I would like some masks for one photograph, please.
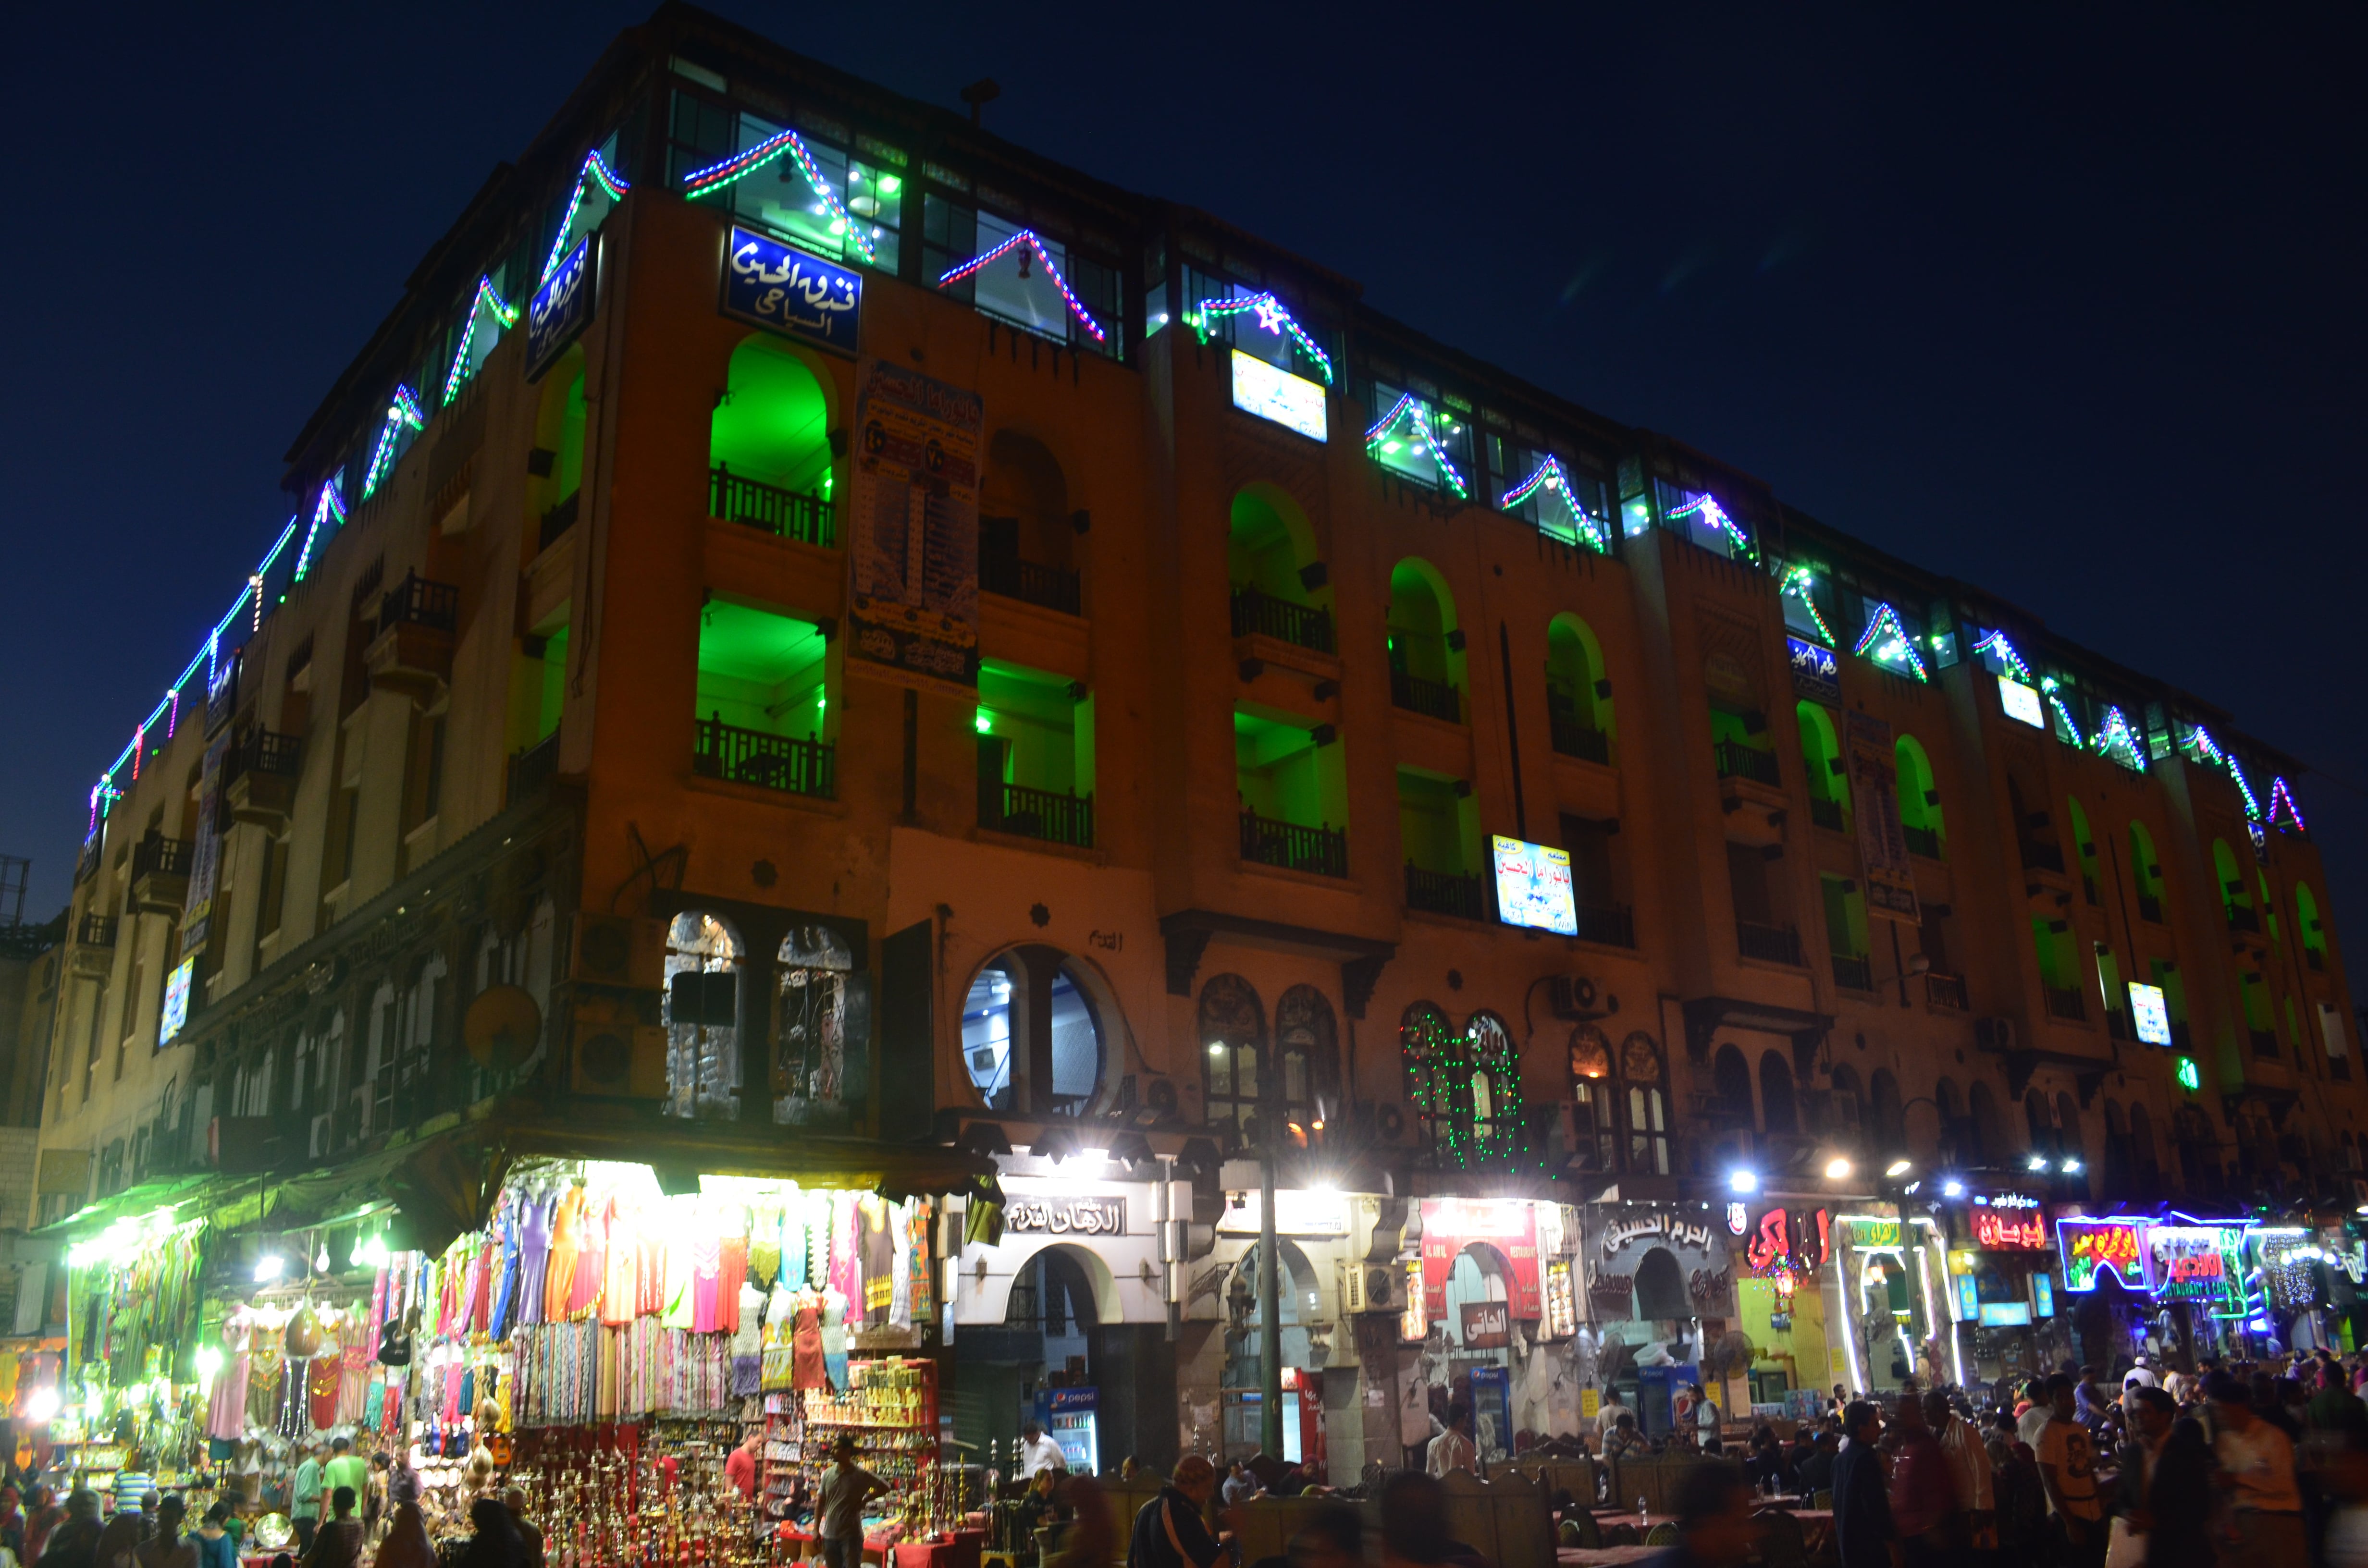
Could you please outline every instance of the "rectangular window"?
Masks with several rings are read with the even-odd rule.
[[[930,192],[924,201],[924,275],[927,282],[972,303],[984,314],[1078,349],[1122,358],[1125,335],[1119,269],[1075,253],[1068,244],[982,209]]]
[[[859,151],[834,138],[741,112],[734,116],[677,89],[674,120],[674,179],[689,198],[720,207],[822,257],[870,264],[893,274],[898,269],[905,158],[901,151],[867,141]]]
[[[1284,372],[1328,386],[1339,363],[1337,338],[1328,328],[1308,322],[1302,313],[1268,289],[1232,281],[1188,265],[1183,275],[1183,307],[1187,321],[1197,320],[1202,335],[1226,344]],[[1268,308],[1240,307],[1244,301],[1261,301]],[[1204,311],[1211,304],[1230,308]]]
[[[1725,558],[1749,560],[1757,556],[1751,531],[1736,519],[1715,495],[1706,491],[1691,490],[1656,477],[1653,482],[1661,525],[1700,547]]]
[[[1563,542],[1609,551],[1610,540],[1603,484],[1573,461],[1538,447],[1491,432],[1484,438],[1489,460],[1489,502],[1497,508],[1530,523],[1543,532]]]
[[[1386,381],[1375,381],[1370,403],[1375,417],[1365,437],[1370,456],[1383,467],[1417,483],[1464,498],[1470,494],[1473,472],[1470,426],[1463,416],[1439,407],[1433,400]]]

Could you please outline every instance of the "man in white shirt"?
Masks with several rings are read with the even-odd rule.
[[[2291,1565],[2307,1562],[2308,1551],[2292,1442],[2282,1429],[2253,1413],[2245,1385],[2223,1371],[2206,1378],[2203,1388],[2216,1434],[2213,1449],[2219,1467],[2217,1483],[2229,1496],[2238,1545],[2223,1559],[2248,1568],[2271,1564]]]
[[[2123,1386],[2125,1391],[2133,1387],[2160,1387],[2157,1374],[2151,1369],[2145,1353],[2139,1353],[2135,1358],[2135,1364],[2123,1378]]]
[[[1030,1480],[1040,1471],[1049,1469],[1066,1470],[1065,1456],[1057,1443],[1043,1433],[1040,1424],[1031,1419],[1023,1424],[1019,1454],[1020,1477],[1023,1481]]]
[[[1922,1395],[1922,1409],[1947,1463],[1958,1509],[1972,1549],[1979,1551],[1996,1549],[1994,1471],[1983,1438],[1971,1424],[1958,1415],[1945,1392],[1935,1388]]]
[[[1476,1448],[1472,1436],[1474,1415],[1468,1400],[1457,1399],[1450,1403],[1445,1430],[1431,1441],[1427,1451],[1427,1471],[1432,1477],[1442,1477],[1456,1470],[1477,1473]]]

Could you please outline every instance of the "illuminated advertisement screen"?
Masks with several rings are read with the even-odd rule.
[[[1507,925],[1531,927],[1574,937],[1577,934],[1569,854],[1565,850],[1499,835],[1492,835],[1492,857],[1499,917]]]
[[[2032,1314],[2031,1305],[2021,1302],[1986,1302],[1979,1305],[1978,1325],[1985,1327],[2027,1326],[2031,1324]]]
[[[158,1045],[160,1049],[172,1041],[187,1022],[189,994],[196,958],[192,956],[182,960],[168,975],[164,992],[161,1012]]]
[[[2141,1042],[2166,1047],[2173,1043],[2170,1022],[2168,1014],[2165,990],[2160,986],[2132,982],[2127,988],[2136,1036]]]
[[[1327,440],[1326,389],[1317,382],[1284,371],[1236,348],[1232,353],[1233,398],[1235,408],[1281,425],[1319,443]]]
[[[2046,728],[2041,694],[2036,688],[2018,682],[2007,676],[1999,676],[1998,679],[2002,709],[2006,716],[2035,728]]]

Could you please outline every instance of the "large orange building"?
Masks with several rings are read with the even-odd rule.
[[[1256,1438],[1255,1149],[1283,1147],[1284,1351],[1304,1411],[1290,1440],[1352,1468],[1428,1437],[1429,1388],[1480,1366],[1515,1374],[1516,1426],[1583,1421],[1656,1342],[1700,1358],[1725,1329],[1753,1336],[1726,1387],[1879,1386],[1933,1354],[1961,1375],[2024,1364],[2011,1312],[1987,1320],[1941,1181],[2062,1205],[2340,1205],[2367,1133],[2339,945],[2286,759],[2192,696],[2088,652],[2002,598],[1872,550],[1683,443],[1578,407],[1364,308],[1354,282],[1200,213],[1115,188],[684,7],[622,35],[538,142],[485,184],[289,452],[296,517],[209,648],[94,797],[48,1063],[38,1221],[206,1172],[377,1168],[420,1131],[489,1118],[540,1150],[746,1169],[843,1150],[959,1145],[1001,1167],[1002,1239],[944,1234],[958,1432],[999,1438],[1048,1384],[1098,1387],[1107,1459]],[[1892,1215],[1920,1290],[1886,1262],[1780,1300],[1725,1238],[1759,1230],[1772,1193],[1788,1213]],[[1621,1266],[1627,1214],[1722,1233],[1688,1300]],[[480,994],[515,985],[532,1001],[507,1028],[468,1027]]]

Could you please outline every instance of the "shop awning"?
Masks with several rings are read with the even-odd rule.
[[[996,1174],[991,1158],[948,1146],[898,1143],[775,1127],[740,1129],[736,1124],[688,1122],[655,1130],[644,1123],[601,1123],[539,1119],[504,1121],[483,1130],[512,1155],[640,1163],[688,1173],[800,1181],[803,1185],[877,1190],[897,1199],[964,1190]]]

